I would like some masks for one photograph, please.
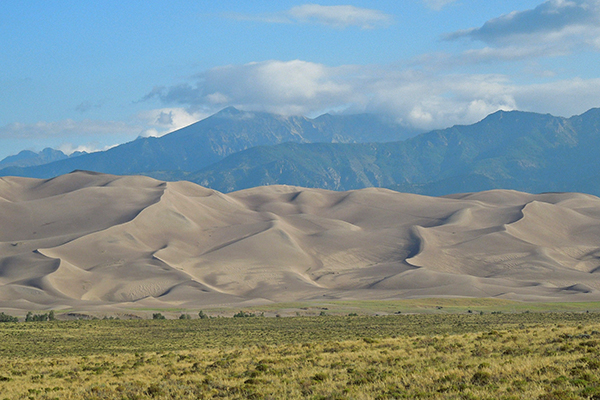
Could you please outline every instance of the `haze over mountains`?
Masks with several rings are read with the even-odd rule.
[[[347,192],[339,192],[277,185],[224,194],[187,182],[164,182],[145,177],[123,177],[77,171],[48,180],[13,177],[0,177],[0,308],[26,309],[69,308],[104,311],[109,307],[192,308],[325,299],[388,299],[421,296],[466,296],[529,300],[600,300],[600,198],[583,194],[529,194],[504,190],[435,198],[374,188]]]
[[[11,167],[0,170],[2,177],[7,175],[47,178],[70,172],[77,169],[116,174],[142,174],[166,180],[187,180],[225,192],[263,185],[284,184],[338,190],[348,190],[369,187],[383,187],[407,192],[436,195],[503,188],[532,192],[561,191],[583,192],[600,195],[600,160],[595,149],[600,148],[600,109],[593,109],[581,115],[569,118],[515,111],[499,111],[472,125],[451,127],[418,135],[368,114],[350,116],[326,115],[313,119],[302,117],[284,117],[272,114],[242,112],[231,107],[211,117],[160,138],[141,138],[108,150],[29,167]]]

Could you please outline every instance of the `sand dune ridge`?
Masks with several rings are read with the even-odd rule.
[[[0,179],[0,307],[21,309],[73,307],[84,308],[109,306],[198,308],[219,304],[230,305],[332,298],[343,299],[385,299],[424,296],[465,296],[533,300],[600,300],[600,198],[574,193],[531,194],[499,190],[434,198],[379,189],[338,192],[287,186],[269,186],[224,194],[186,182],[167,183],[144,177],[120,177],[79,171],[49,180],[5,177]]]

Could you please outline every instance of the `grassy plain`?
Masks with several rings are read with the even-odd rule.
[[[274,318],[224,318],[181,320],[108,320],[0,323],[0,399],[280,399],[291,398],[334,399],[541,399],[600,399],[600,314],[595,312],[522,313],[449,313],[377,316],[337,316]]]

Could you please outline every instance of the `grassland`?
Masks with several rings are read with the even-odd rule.
[[[386,301],[378,300],[345,301],[335,300],[325,300],[308,302],[284,303],[279,303],[250,307],[246,308],[250,311],[257,313],[263,313],[269,316],[279,315],[292,316],[296,315],[305,316],[318,315],[324,309],[327,314],[344,315],[355,313],[369,315],[382,315],[400,313],[425,313],[448,314],[474,312],[478,313],[482,312],[486,313],[497,312],[507,313],[534,312],[584,312],[589,311],[600,312],[600,302],[527,302],[488,298],[417,298],[415,299],[391,300]],[[229,308],[211,308],[211,314],[230,316],[236,311]],[[175,312],[183,312],[186,310],[171,310]]]
[[[334,399],[392,399],[415,398],[438,399],[600,399],[600,313],[546,313],[524,312],[520,313],[427,314],[376,316],[338,316],[275,318],[223,318],[180,320],[109,320],[0,323],[0,399],[274,399],[291,398]]]
[[[278,315],[283,316],[318,316],[323,310],[328,315],[347,315],[351,313],[356,313],[360,315],[379,315],[402,314],[444,314],[492,312],[510,313],[539,312],[600,312],[600,302],[527,302],[490,298],[417,298],[397,300],[324,300],[304,302],[275,303],[243,307],[246,311],[271,317]],[[155,312],[162,312],[170,318],[176,318],[182,313],[196,314],[198,310],[190,310],[178,308],[131,308],[121,313],[123,317],[130,315],[136,315],[148,318]],[[230,317],[239,310],[230,306],[218,307],[214,306],[204,310],[211,316],[219,316]],[[86,314],[101,318],[107,313]],[[69,311],[57,312],[57,315],[66,315]]]

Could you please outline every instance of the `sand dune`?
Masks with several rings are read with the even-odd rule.
[[[600,198],[572,193],[534,195],[502,190],[434,198],[379,189],[339,192],[284,186],[259,187],[226,195],[186,182],[165,183],[144,177],[120,177],[79,171],[49,180],[0,178],[0,308],[34,309],[59,308],[92,309],[105,306],[190,308],[320,299],[388,299],[427,296],[462,296],[533,300],[600,300]]]

